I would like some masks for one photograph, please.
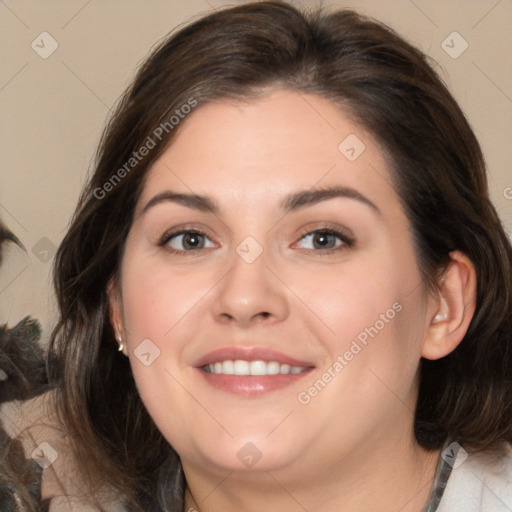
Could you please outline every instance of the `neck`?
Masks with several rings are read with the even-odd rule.
[[[361,512],[371,510],[382,512],[421,512],[427,501],[433,482],[440,450],[428,452],[417,445],[411,437],[409,444],[403,437],[385,448],[378,449],[369,443],[361,449],[355,449],[345,455],[334,465],[326,465],[305,461],[300,464],[300,470],[291,474],[286,470],[251,472],[210,472],[204,469],[184,464],[187,486],[184,512],[212,512],[220,510],[227,512],[243,510],[250,512],[265,510],[269,512],[307,511],[312,512]]]

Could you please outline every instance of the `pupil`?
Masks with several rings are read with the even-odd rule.
[[[199,244],[199,239],[200,235],[193,233],[189,233],[184,236],[184,244],[185,246],[189,246],[196,249]],[[192,243],[190,243],[190,240],[192,240]]]
[[[329,244],[329,237],[333,236],[332,235],[325,233],[319,233],[321,234],[317,234],[315,238],[316,238],[315,242],[318,242],[321,247],[324,248],[325,248],[325,246]]]

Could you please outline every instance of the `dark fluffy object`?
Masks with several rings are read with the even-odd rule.
[[[45,363],[44,353],[38,342],[41,332],[39,323],[27,316],[11,329],[6,325],[0,326],[0,404],[16,400],[28,400],[48,390],[48,382]],[[50,499],[41,500],[41,489],[42,469],[33,458],[26,459],[21,441],[9,437],[0,422],[0,512],[45,512],[49,511]],[[0,223],[0,262],[2,258],[4,242],[12,242],[24,249],[20,241]]]
[[[32,459],[26,459],[20,441],[10,438],[4,430],[0,428],[0,511],[5,512],[35,511],[40,512],[49,512],[50,499],[41,500],[41,488],[42,468]]]
[[[39,324],[36,320],[26,317],[13,328],[8,329],[7,325],[0,326],[0,403],[15,400],[26,400],[47,391],[48,382],[44,357],[44,353],[38,342],[41,334]]]
[[[26,317],[10,330],[6,325],[0,327],[0,403],[16,400],[25,400],[34,397],[48,390],[48,384],[43,351],[37,342],[40,337],[40,328],[37,321]],[[0,427],[0,508],[1,512],[19,511],[44,512],[49,509],[49,500],[41,500],[41,484],[42,470],[35,460],[26,458],[20,441],[12,438]]]

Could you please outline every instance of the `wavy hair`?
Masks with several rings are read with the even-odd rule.
[[[489,449],[512,440],[512,248],[489,197],[484,160],[478,143],[465,116],[426,56],[382,23],[348,10],[301,11],[286,2],[253,2],[207,15],[171,34],[152,51],[121,98],[104,131],[96,157],[95,167],[55,259],[54,280],[60,315],[50,343],[49,355],[57,389],[55,405],[72,441],[74,451],[93,490],[95,481],[108,483],[130,502],[130,510],[183,511],[185,481],[179,457],[156,427],[138,395],[127,358],[119,356],[109,318],[107,283],[118,275],[124,245],[148,168],[170,143],[186,119],[175,126],[168,120],[186,104],[214,101],[251,101],[275,86],[328,98],[375,137],[385,152],[395,186],[413,230],[415,249],[426,291],[433,291],[453,249],[464,252],[475,266],[478,281],[476,311],[464,339],[452,353],[437,361],[422,360],[414,430],[418,444],[428,449],[439,448],[448,437],[476,450]],[[150,137],[156,146],[137,162],[130,160]],[[155,137],[155,128],[164,126],[159,137]]]

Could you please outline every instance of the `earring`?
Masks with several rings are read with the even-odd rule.
[[[118,351],[122,352],[124,348],[124,343],[123,345],[121,336],[118,336],[119,344]]]
[[[441,297],[441,301],[442,305],[441,308],[444,309],[444,313],[438,312],[434,318],[434,322],[439,322],[443,320],[446,320],[448,312],[446,310],[448,307],[446,300],[442,295]]]
[[[436,323],[441,321],[446,320],[447,316],[447,314],[446,312],[444,313],[437,313],[435,317],[434,318],[434,322]]]

